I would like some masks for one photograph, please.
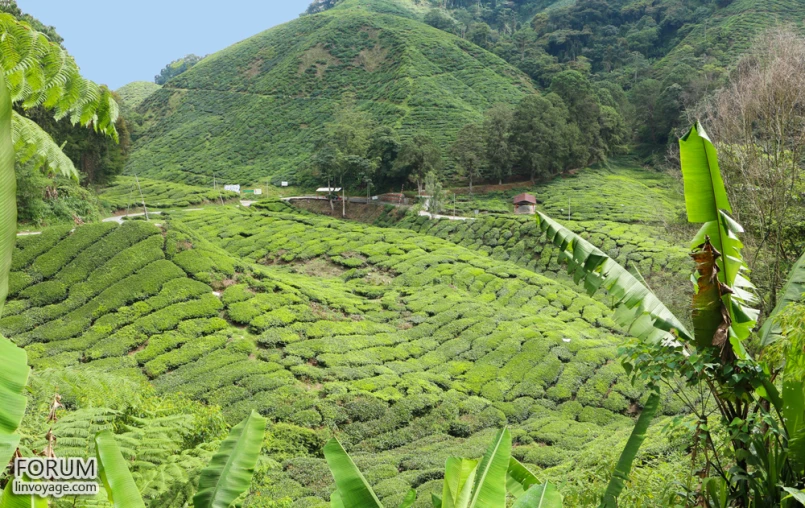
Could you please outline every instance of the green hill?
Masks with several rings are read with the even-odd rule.
[[[127,110],[134,110],[146,99],[152,94],[162,87],[152,82],[141,81],[137,81],[128,84],[116,90],[122,102],[121,106]]]
[[[228,183],[250,183],[268,175],[291,180],[307,159],[341,101],[348,95],[355,97],[357,107],[382,124],[398,128],[404,138],[422,131],[443,147],[450,143],[459,128],[469,121],[480,119],[482,112],[497,102],[516,103],[524,94],[534,90],[527,77],[509,64],[471,43],[407,17],[409,11],[394,2],[355,0],[324,13],[304,17],[267,31],[210,56],[145,100],[139,110],[145,117],[145,129],[132,154],[126,171],[153,178],[191,183],[206,183],[212,172]]]

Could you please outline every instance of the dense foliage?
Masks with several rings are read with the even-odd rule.
[[[194,54],[190,54],[182,58],[173,61],[160,71],[159,75],[155,76],[154,81],[156,85],[163,85],[171,79],[185,72],[190,69],[198,63],[204,58]]]
[[[37,225],[65,221],[87,221],[97,219],[100,213],[96,200],[89,192],[60,176],[72,176],[83,185],[107,182],[122,171],[128,154],[130,139],[126,121],[118,117],[117,97],[107,89],[85,80],[80,76],[74,60],[59,46],[61,39],[52,27],[46,27],[34,18],[21,12],[13,0],[2,4],[5,43],[3,64],[11,84],[15,110],[14,122],[17,159],[16,171],[18,187],[23,191],[18,194],[17,204],[21,221]],[[24,20],[24,25],[11,24],[12,20]],[[35,145],[41,147],[38,153],[29,148]],[[14,31],[13,26],[25,27]],[[30,31],[29,26],[41,32]],[[113,136],[106,136],[107,129]]]

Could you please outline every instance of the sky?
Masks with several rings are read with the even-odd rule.
[[[308,7],[312,0],[228,0],[220,2],[199,0],[17,0],[18,6],[47,25],[53,26],[64,39],[64,45],[77,62],[86,78],[115,89],[133,81],[151,81],[170,62],[191,53],[203,56],[217,51],[269,28],[294,19]]]

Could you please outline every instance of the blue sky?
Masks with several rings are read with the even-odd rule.
[[[132,81],[151,81],[166,64],[189,53],[204,55],[215,52],[243,39],[274,26],[294,19],[307,8],[311,0],[228,0],[219,2],[175,0],[17,0],[19,7],[48,25],[55,26],[69,52],[74,56],[85,77],[114,89]]]

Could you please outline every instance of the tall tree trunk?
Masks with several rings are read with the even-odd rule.
[[[345,188],[343,184],[343,178],[341,179],[342,195],[342,218],[346,218],[346,205]]]

